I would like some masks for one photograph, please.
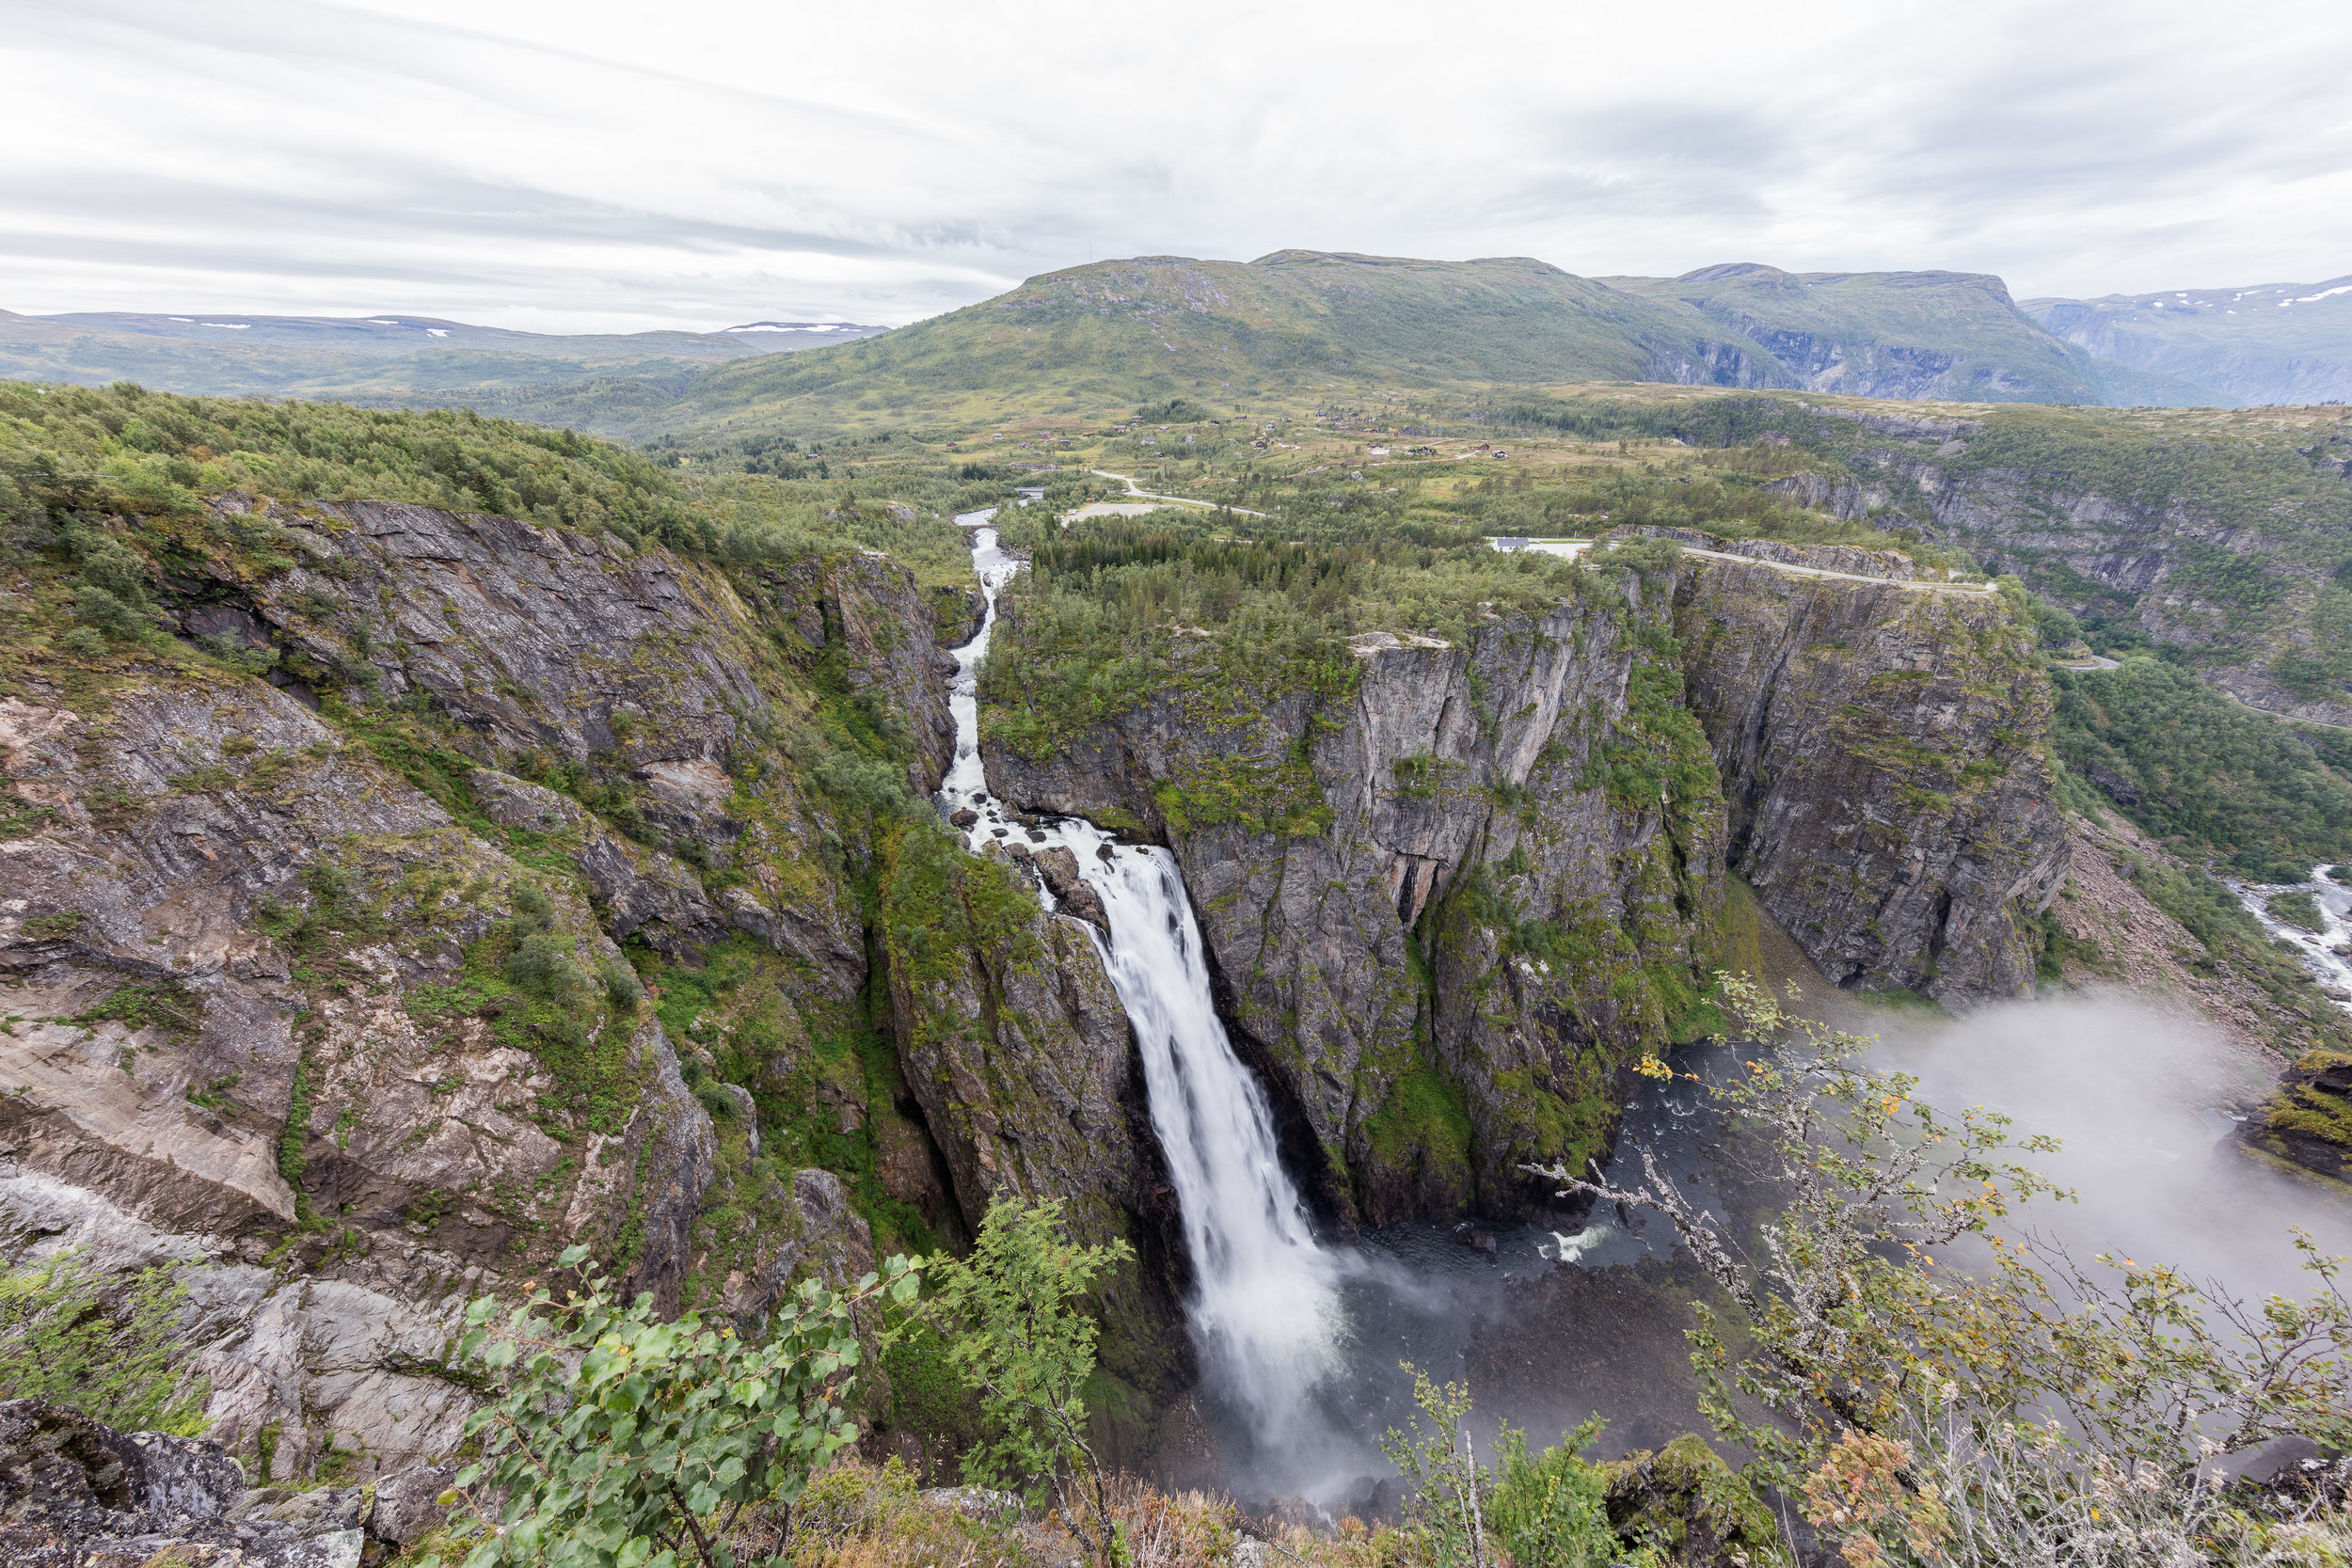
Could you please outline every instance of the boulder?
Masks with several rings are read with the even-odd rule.
[[[1057,911],[1087,921],[1107,933],[1107,916],[1098,893],[1082,878],[1074,853],[1067,847],[1057,847],[1034,852],[1033,860],[1055,898]]]
[[[1607,1466],[1606,1506],[1612,1528],[1631,1546],[1652,1550],[1660,1560],[1685,1568],[1758,1568],[1786,1561],[1773,1515],[1752,1488],[1698,1436],[1685,1434],[1656,1452],[1638,1452]]]

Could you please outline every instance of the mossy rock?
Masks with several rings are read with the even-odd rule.
[[[1725,1464],[1701,1437],[1685,1434],[1656,1452],[1638,1452],[1605,1466],[1607,1510],[1612,1528],[1631,1548],[1653,1551],[1659,1562],[1694,1568],[1756,1568],[1788,1562],[1773,1516],[1753,1488]]]

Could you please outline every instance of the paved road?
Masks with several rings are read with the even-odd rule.
[[[1682,553],[1738,563],[1763,566],[1791,575],[1879,584],[1891,583],[1909,590],[1986,595],[1995,592],[1991,584],[1971,584],[1924,580],[1894,579],[1818,568],[1683,546]],[[1592,540],[1561,538],[1557,539],[1526,539],[1513,547],[1576,560],[1595,547]]]
[[[1985,596],[1996,592],[1991,583],[1975,584],[1909,579],[1895,579],[1806,566],[1686,546],[1683,552],[1707,558],[1752,565],[1761,565],[1791,575],[1878,584],[1892,583],[1896,586],[1914,591],[1948,593]]]

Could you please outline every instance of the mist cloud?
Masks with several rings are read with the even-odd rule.
[[[2019,1219],[2022,1227],[2064,1246],[2083,1265],[2099,1254],[2165,1263],[2250,1301],[2273,1292],[2304,1294],[2289,1227],[2307,1229],[2331,1255],[2352,1255],[2352,1216],[2337,1189],[2276,1167],[2235,1146],[2232,1116],[2275,1087],[2277,1064],[2230,1044],[2203,1022],[2169,1014],[2124,992],[2106,992],[1989,1008],[1950,1023],[1883,1026],[1877,1060],[1920,1077],[1920,1098],[1947,1116],[1979,1104],[2013,1117],[2017,1137],[2044,1133],[2061,1140],[2059,1153],[2021,1158],[2077,1195],[2070,1203],[2035,1202]]]

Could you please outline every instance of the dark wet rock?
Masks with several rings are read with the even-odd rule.
[[[959,829],[967,829],[975,825],[979,819],[977,812],[966,808],[951,813],[948,819],[951,825]]]
[[[1107,916],[1098,893],[1086,881],[1080,872],[1074,852],[1068,847],[1057,847],[1036,853],[1035,861],[1043,879],[1054,896],[1058,911],[1087,921],[1107,934]]]

